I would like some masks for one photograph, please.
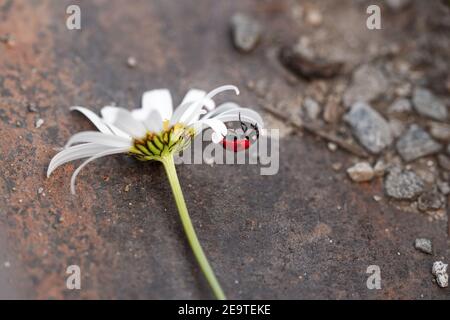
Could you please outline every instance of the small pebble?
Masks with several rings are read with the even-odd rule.
[[[328,143],[328,148],[330,151],[335,152],[338,148],[338,147],[335,143],[331,142]]]
[[[315,9],[312,9],[308,11],[306,17],[306,21],[311,25],[316,27],[322,24],[323,20],[323,16],[322,16],[321,12]]]
[[[341,170],[343,166],[342,163],[336,162],[338,163],[334,163],[333,162],[332,167],[334,171],[339,171]]]
[[[129,58],[128,56],[127,63],[128,67],[133,68],[135,68],[137,65],[137,61],[135,57],[131,56]]]
[[[362,182],[369,181],[374,177],[374,173],[373,169],[369,163],[365,162],[360,162],[351,167],[347,169],[347,172],[351,179],[356,182]]]
[[[432,244],[431,240],[423,238],[419,238],[415,240],[415,248],[423,253],[432,254]]]
[[[437,284],[442,288],[448,287],[448,277],[447,270],[448,264],[446,264],[441,261],[437,261],[433,263],[432,270],[432,274],[435,276]]]
[[[419,196],[423,192],[424,188],[424,181],[413,172],[411,171],[403,171],[398,168],[393,168],[389,173],[386,178],[384,182],[384,187],[387,195],[393,198],[401,200],[407,199],[411,200]]]
[[[35,113],[37,113],[39,111],[37,105],[34,103],[29,103],[28,102],[27,107],[28,112]]]
[[[259,41],[261,36],[262,30],[261,26],[258,21],[242,13],[236,13],[231,19],[231,25],[232,37],[234,45],[239,52],[247,53],[252,51],[257,45]]]
[[[4,267],[7,268],[8,268],[12,265],[11,264],[9,261],[5,261],[4,263]]]
[[[375,195],[374,194],[373,199],[378,202],[382,200],[382,197],[377,195]]]
[[[44,123],[44,120],[40,118],[37,120],[36,121],[35,126],[38,130]]]
[[[448,114],[447,108],[443,102],[430,91],[427,89],[422,88],[418,88],[414,91],[413,98],[413,104],[416,112],[423,116],[439,121],[443,121],[447,120]]]

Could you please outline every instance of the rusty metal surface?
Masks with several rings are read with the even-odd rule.
[[[162,167],[157,164],[139,163],[125,156],[105,158],[87,167],[79,177],[77,197],[69,193],[69,180],[75,164],[68,164],[46,180],[45,173],[49,160],[73,132],[92,128],[86,120],[68,110],[70,105],[82,105],[97,109],[112,102],[128,107],[139,106],[141,92],[152,88],[169,87],[179,100],[189,87],[212,88],[225,83],[233,83],[245,89],[248,83],[263,77],[271,81],[271,92],[287,99],[305,88],[306,82],[291,79],[272,61],[271,49],[276,43],[298,37],[298,30],[289,27],[285,16],[291,1],[212,1],[200,0],[178,1],[111,1],[1,0],[0,5],[0,33],[14,35],[14,43],[0,45],[0,298],[55,299],[99,298],[104,299],[185,299],[212,298],[186,242]],[[381,180],[368,184],[351,184],[343,172],[337,174],[330,166],[337,161],[349,164],[349,155],[343,152],[330,153],[324,143],[307,134],[293,134],[282,137],[279,175],[260,176],[257,166],[227,166],[189,165],[177,167],[193,221],[205,250],[228,296],[237,299],[320,299],[391,299],[450,298],[450,291],[438,288],[433,282],[430,272],[433,261],[450,257],[446,226],[440,222],[429,221],[424,215],[400,211],[387,201],[375,202],[372,196],[383,193]],[[264,21],[266,30],[264,42],[250,55],[240,55],[230,44],[228,25],[230,15],[239,10],[253,14]],[[354,27],[347,31],[356,37],[357,46],[345,56],[348,61],[361,61],[369,40],[381,45],[385,38],[406,37],[411,18],[386,16],[387,23],[398,32],[387,30],[369,34]],[[357,21],[365,18],[364,7],[350,1],[321,1],[324,11],[335,15],[337,35],[349,16]],[[65,9],[68,4],[80,4],[82,11],[82,31],[68,31],[65,26]],[[82,290],[66,290],[66,266],[78,264],[82,272]],[[368,290],[366,286],[366,267],[373,264],[380,265],[382,273],[382,290]],[[426,255],[415,250],[413,244],[416,237],[427,237],[433,240],[435,255]],[[243,90],[239,101],[261,110],[255,92]],[[136,56],[137,68],[126,67],[128,56]],[[37,117],[46,120],[42,127],[34,128]],[[28,112],[30,103],[38,107],[38,113]],[[424,14],[433,14],[433,6],[423,8]],[[283,124],[271,121],[272,126]]]

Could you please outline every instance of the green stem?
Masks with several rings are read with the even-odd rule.
[[[162,157],[161,161],[163,164],[167,174],[172,190],[183,226],[190,245],[193,252],[201,269],[217,299],[222,300],[226,299],[225,295],[211,267],[199,242],[190,218],[184,198],[177,175],[173,157],[171,154]]]

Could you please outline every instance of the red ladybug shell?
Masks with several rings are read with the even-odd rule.
[[[223,144],[224,149],[230,150],[236,152],[246,150],[250,147],[250,141],[247,139],[246,138],[242,139],[238,139],[228,140],[224,138],[222,141],[222,146]]]

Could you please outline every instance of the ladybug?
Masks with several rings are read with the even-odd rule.
[[[250,128],[241,120],[241,116],[239,112],[240,130],[230,129],[229,130],[227,135],[223,137],[223,139],[221,142],[224,149],[233,151],[237,152],[249,149],[252,143],[258,140],[259,136],[259,129],[257,124],[250,124]]]

